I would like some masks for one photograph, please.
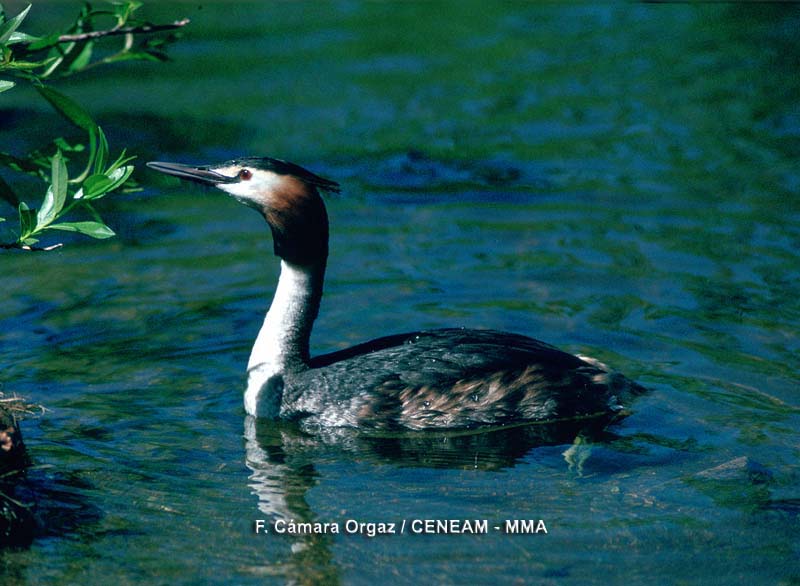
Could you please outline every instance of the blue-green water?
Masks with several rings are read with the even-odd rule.
[[[49,410],[22,427],[35,465],[29,475],[43,529],[28,549],[0,553],[3,584],[286,583],[797,584],[800,580],[800,370],[800,259],[800,93],[798,31],[800,9],[793,5],[633,6],[343,2],[337,3],[157,4],[152,20],[193,19],[169,64],[128,64],[58,85],[92,111],[112,139],[143,159],[208,162],[248,153],[290,159],[343,183],[343,195],[327,199],[333,232],[326,294],[312,344],[321,353],[391,332],[456,325],[514,330],[602,359],[651,388],[622,423],[573,443],[569,431],[517,430],[480,435],[369,439],[348,433],[306,437],[289,426],[249,424],[240,405],[246,359],[278,275],[266,229],[256,214],[217,194],[167,183],[140,169],[144,192],[104,200],[103,213],[121,237],[107,242],[71,241],[58,253],[0,255],[0,355],[2,390],[44,404]],[[327,535],[310,538],[255,534],[255,520],[345,521],[487,520],[488,535],[399,535]],[[21,152],[53,127],[71,132],[33,96],[17,88],[0,96],[0,137],[4,151]],[[31,12],[30,32],[68,21],[79,5],[38,3]],[[509,535],[493,530],[507,519],[543,519],[548,534]]]

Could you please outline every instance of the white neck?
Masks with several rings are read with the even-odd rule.
[[[293,264],[281,259],[281,272],[273,300],[253,347],[248,364],[248,384],[244,399],[246,411],[253,416],[276,418],[279,413],[283,387],[282,375],[288,371],[308,369],[310,336],[313,323],[317,315],[321,298],[325,266],[323,262],[318,265],[309,266]]]

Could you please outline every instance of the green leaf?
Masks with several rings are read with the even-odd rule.
[[[103,174],[96,174],[88,177],[83,184],[80,197],[76,194],[76,199],[94,199],[105,194],[110,190],[113,183],[112,179]]]
[[[17,31],[12,34],[6,44],[9,45],[20,43],[32,43],[39,40],[39,38],[28,34]]]
[[[124,148],[122,152],[116,161],[105,171],[107,175],[129,162],[135,159],[137,156],[126,156],[126,151]]]
[[[82,40],[59,44],[58,51],[60,54],[60,59],[41,77],[49,77],[57,70],[64,76],[76,73],[87,66],[91,58],[94,41],[90,40]],[[84,32],[83,28],[77,28],[76,33]]]
[[[54,220],[63,208],[66,200],[68,181],[68,171],[60,150],[56,154],[53,158],[51,166],[51,186],[49,187],[42,205],[37,214],[38,226],[45,226]]]
[[[52,160],[51,167],[51,178],[56,197],[57,206],[59,211],[66,199],[68,180],[68,172],[66,164],[60,151],[57,151]]]
[[[113,8],[114,14],[123,22],[130,18],[131,14],[137,10],[142,6],[142,2],[129,0],[127,1],[114,3]]]
[[[0,26],[0,44],[6,44],[11,37],[11,36],[23,21],[31,7],[30,3],[25,9],[15,17],[8,20]]]
[[[53,141],[56,147],[63,152],[82,152],[86,149],[85,144],[79,143],[72,145],[68,142],[62,137],[56,137]]]
[[[112,180],[112,184],[108,191],[111,191],[118,188],[126,182],[134,170],[134,165],[129,165],[117,168],[106,175]]]
[[[54,33],[49,35],[42,37],[34,41],[26,48],[30,51],[37,51],[57,45],[59,41],[60,33]]]
[[[133,165],[128,165],[114,169],[110,169],[104,174],[95,174],[87,178],[84,182],[82,187],[75,196],[75,199],[89,200],[98,199],[113,191],[123,185],[130,177],[134,169]]]
[[[53,224],[48,227],[52,229],[57,229],[65,231],[76,232],[95,238],[102,239],[113,237],[115,234],[110,228],[101,222],[91,221],[83,221],[81,222],[76,222]]]
[[[38,225],[43,226],[47,225],[55,216],[54,210],[55,204],[55,196],[52,184],[48,188],[43,201],[42,205],[39,209],[36,216]]]
[[[136,60],[143,61],[162,62],[167,60],[165,55],[154,53],[156,52],[130,50],[123,53],[119,53],[108,57],[103,60],[104,63],[111,63],[127,61],[134,61]]]
[[[24,240],[34,232],[37,226],[35,211],[30,209],[25,202],[20,202],[18,208],[20,228],[20,241]]]
[[[103,172],[107,164],[109,151],[106,137],[99,125],[97,128],[97,144],[94,162],[94,173],[98,174]]]
[[[47,58],[40,61],[28,61],[16,60],[2,64],[2,69],[9,70],[31,70],[46,66],[54,62],[55,58]]]
[[[93,44],[91,41],[86,43],[81,50],[68,66],[68,71],[73,73],[80,71],[86,67],[91,60]]]
[[[51,88],[43,85],[36,85],[36,89],[50,104],[59,113],[76,126],[90,132],[94,132],[97,126],[88,113],[79,105],[70,98]]]
[[[0,80],[0,92],[3,92],[8,90],[12,88],[16,85],[15,82],[4,80]]]

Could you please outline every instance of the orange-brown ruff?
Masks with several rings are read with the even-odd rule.
[[[345,426],[388,430],[464,428],[587,416],[613,416],[645,389],[593,359],[576,356],[529,337],[490,330],[444,329],[406,333],[377,339],[346,350],[311,358],[309,352],[311,329],[319,311],[328,252],[328,217],[318,189],[338,191],[338,185],[291,163],[276,159],[247,157],[212,166],[194,167],[169,163],[147,163],[154,170],[219,188],[262,214],[272,231],[275,254],[281,259],[281,271],[274,297],[251,353],[244,403],[246,411],[255,417],[300,420],[307,426]]]

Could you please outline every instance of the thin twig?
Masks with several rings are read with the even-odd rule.
[[[153,25],[149,24],[133,27],[125,27],[74,34],[67,34],[59,36],[58,43],[64,43],[95,39],[107,36],[133,34],[148,34],[180,28],[186,25],[191,21],[187,17],[171,24],[159,25]]]
[[[41,247],[26,245],[18,243],[0,243],[0,249],[4,249],[8,250],[15,249],[37,252],[51,251],[59,248],[63,246],[63,243],[60,243],[45,247]]]

